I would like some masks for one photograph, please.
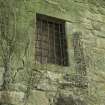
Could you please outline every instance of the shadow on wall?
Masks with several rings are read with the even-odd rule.
[[[78,73],[82,75],[82,76],[86,76],[87,74],[86,67],[86,63],[84,53],[83,49],[84,50],[83,46],[83,42],[81,41],[82,37],[81,39],[82,35],[82,33],[80,32],[76,32],[74,33],[73,34],[73,42],[74,50],[74,54],[76,65],[75,64],[77,72]]]
[[[64,96],[59,96],[61,97],[57,98],[57,103],[56,101],[55,105],[88,105],[86,103],[78,98],[77,99],[73,99],[73,97],[71,96],[66,97]]]

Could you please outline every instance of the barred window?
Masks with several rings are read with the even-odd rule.
[[[36,27],[37,31],[36,36],[36,43],[35,48],[36,46],[36,51],[35,55],[36,57],[36,61],[42,63],[40,64],[44,64],[48,63],[60,65],[64,66],[68,66],[68,59],[67,46],[67,42],[65,32],[65,21],[58,19],[43,15],[37,14],[36,19]]]

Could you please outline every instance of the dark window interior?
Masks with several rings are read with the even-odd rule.
[[[50,17],[43,15],[41,15],[37,14],[36,19],[36,27],[37,31],[36,38],[36,52],[35,57],[36,55],[36,61],[41,63],[42,64],[50,63],[52,64],[56,64],[64,66],[68,66],[68,59],[67,46],[67,42],[65,32],[65,21],[58,19]]]

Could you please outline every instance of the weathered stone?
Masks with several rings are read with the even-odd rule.
[[[24,101],[29,105],[48,105],[54,104],[54,100],[59,99],[56,101],[56,105],[67,105],[71,104],[78,105],[105,105],[105,86],[104,84],[105,80],[104,76],[105,76],[105,0],[23,0],[25,1],[19,0],[5,0],[7,1],[0,0],[0,17],[1,15],[0,22],[0,90],[4,82],[3,78],[4,74],[4,68],[6,68],[8,63],[10,67],[9,72],[11,75],[7,75],[11,80],[8,87],[8,92],[4,88],[0,93],[0,104],[3,103],[3,104],[24,105]],[[65,20],[65,27],[67,42],[69,65],[66,67],[54,64],[48,64],[42,65],[36,61],[35,56],[36,33],[36,15],[38,13]],[[76,40],[76,45],[74,46],[73,39],[75,35],[74,33],[82,33],[81,34],[81,38]],[[86,71],[84,79],[77,76],[84,76],[83,71]],[[83,86],[87,86],[85,88],[78,86],[78,84]],[[4,61],[9,58],[8,62]],[[15,37],[11,38],[12,34]],[[51,94],[47,97],[46,94]],[[73,73],[75,76],[71,77]],[[60,98],[58,96],[62,93]],[[8,54],[12,54],[9,57]],[[50,98],[50,103],[48,102]],[[77,36],[78,39],[79,34]],[[2,28],[5,27],[5,29]]]
[[[9,91],[0,91],[0,103],[9,104],[18,105],[22,105],[24,102],[24,96],[25,96],[23,92]]]
[[[49,105],[49,101],[46,95],[46,92],[35,90],[33,90],[33,92],[32,90],[29,98],[28,105]]]

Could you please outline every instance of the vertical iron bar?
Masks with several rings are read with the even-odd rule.
[[[62,40],[61,35],[62,37],[61,33],[62,34],[60,30],[61,27],[60,26],[61,25],[63,24],[59,24],[59,35],[60,45],[60,50],[61,54],[60,52],[61,56],[60,64],[63,65],[62,58],[63,60],[62,49]]]
[[[47,64],[49,62],[50,50],[50,43],[49,38],[50,40],[49,35],[49,24],[47,19],[48,32],[47,35],[48,33],[48,39],[47,37],[48,45],[48,49],[47,60]]]
[[[42,37],[41,38],[41,43],[40,41],[41,47],[41,59],[40,57],[41,61],[41,65],[42,63],[42,55],[43,57],[42,52]],[[43,29],[43,20],[41,20],[41,35],[42,35]]]
[[[34,31],[36,31],[35,44],[35,66],[37,63],[37,53],[36,55],[37,51],[37,47],[36,49],[37,44],[37,40],[38,36],[37,38],[38,34],[38,25],[37,27],[38,23],[37,16],[36,18],[36,30]]]
[[[63,35],[62,36],[61,40],[62,42],[62,50],[61,48],[62,52],[62,65],[64,65],[64,56],[65,58],[64,53],[64,45],[63,47],[64,43],[64,35]],[[63,26],[61,25],[62,30],[62,34],[63,34],[64,34],[63,31]]]
[[[53,31],[54,36],[53,34],[54,38],[53,37],[54,41],[53,39],[54,43],[54,59],[55,65],[57,63],[56,60],[56,49],[55,42],[56,44],[55,39],[55,34],[56,36],[55,31],[55,21],[53,24],[53,29],[54,33]]]

